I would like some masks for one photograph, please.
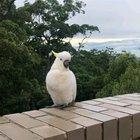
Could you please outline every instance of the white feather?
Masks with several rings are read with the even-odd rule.
[[[67,52],[61,52],[55,60],[51,68],[46,77],[46,83],[47,89],[55,105],[59,105],[68,104],[75,100],[76,96],[76,92],[77,88],[76,84],[76,80],[75,76],[71,70],[68,69],[70,68],[65,68],[63,64],[64,61],[69,59],[70,61],[71,59],[71,57],[69,53]],[[62,61],[60,59],[61,57]]]

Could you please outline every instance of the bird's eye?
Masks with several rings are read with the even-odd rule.
[[[62,58],[59,59],[62,61]]]

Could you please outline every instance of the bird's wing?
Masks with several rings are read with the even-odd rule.
[[[73,100],[75,100],[77,91],[77,87],[76,78],[72,71],[71,72],[71,86],[70,84],[72,95],[73,93]]]

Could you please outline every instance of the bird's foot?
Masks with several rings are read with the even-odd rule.
[[[67,107],[70,107],[74,105],[75,103],[75,101],[72,101],[72,102],[68,104],[64,104],[57,108],[63,109]]]
[[[69,106],[74,106],[75,102],[74,99],[72,102],[67,105]]]
[[[69,104],[65,104],[61,105],[57,108],[62,109],[63,109],[69,106],[67,105]]]
[[[71,103],[60,105],[55,105],[55,104],[51,106],[46,106],[46,108],[55,108],[64,109],[64,108],[73,106],[75,103],[75,101],[72,101]]]
[[[46,108],[59,108],[60,106],[61,105],[57,105],[53,104],[52,106],[46,106]]]

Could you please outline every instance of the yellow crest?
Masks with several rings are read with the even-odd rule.
[[[59,54],[53,51],[52,52],[56,58],[58,55]]]

